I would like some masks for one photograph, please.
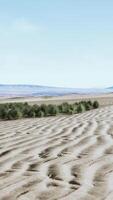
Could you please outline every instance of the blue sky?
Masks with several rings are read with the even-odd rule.
[[[0,0],[0,83],[19,84],[33,84],[54,86],[73,87],[104,87],[113,85],[113,0],[56,0],[58,1],[48,0]]]

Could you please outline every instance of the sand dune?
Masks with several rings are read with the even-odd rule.
[[[77,115],[69,116],[63,116],[35,119],[28,119],[13,121],[0,122],[0,200],[68,200],[113,200],[113,106],[102,108]]]

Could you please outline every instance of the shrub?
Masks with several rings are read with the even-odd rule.
[[[14,119],[18,119],[22,117],[22,113],[18,110],[14,108],[13,108],[9,109],[9,111],[7,113],[6,119],[10,119],[8,120]]]
[[[99,108],[99,102],[98,101],[94,101],[93,104],[93,108],[95,109]]]
[[[59,112],[58,106],[54,105],[50,105],[52,104],[48,105],[48,115],[53,116],[57,115]]]
[[[66,103],[68,102],[63,103],[60,105],[48,105],[42,104],[41,106],[34,104],[36,105],[31,106],[27,103],[12,103],[0,104],[0,119],[10,119],[8,120],[14,119],[18,119],[23,117],[26,118],[40,117],[51,116],[55,116],[59,114],[60,113],[64,114],[68,114],[81,113],[87,110],[94,109],[98,108],[99,106],[99,105],[98,101],[94,101],[93,103],[90,101],[80,101],[82,102],[72,104]]]
[[[77,113],[81,113],[85,111],[85,106],[81,103],[80,103],[77,108]]]
[[[6,119],[7,118],[8,108],[8,107],[4,105],[0,105],[0,118],[2,119]]]
[[[37,117],[44,117],[44,112],[40,110],[37,115]]]
[[[40,106],[39,106],[36,104],[32,106],[32,109],[35,114],[35,117],[38,117],[38,114],[40,110]]]
[[[46,104],[42,104],[39,109],[40,110],[44,113],[44,116],[48,116],[48,106]]]
[[[68,113],[70,108],[69,104],[66,102],[62,103],[59,107],[59,112],[62,113]]]
[[[25,117],[26,118],[31,116],[31,106],[26,103],[26,104],[23,105],[23,107],[22,111],[23,117]]]
[[[91,104],[87,103],[85,103],[84,106],[86,110],[87,111],[92,109],[92,108]]]
[[[74,103],[73,106],[73,113],[76,114],[77,113],[78,103]]]

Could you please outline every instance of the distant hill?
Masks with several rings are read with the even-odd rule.
[[[112,87],[108,87],[107,89],[109,90],[113,90],[113,85]]]
[[[93,94],[106,93],[113,92],[113,87],[106,88],[100,89],[92,89],[94,88],[88,89],[68,88],[52,87],[36,85],[6,85],[0,84],[0,96],[20,97],[29,96],[57,96],[71,94]]]

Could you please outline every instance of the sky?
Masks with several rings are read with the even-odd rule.
[[[113,0],[36,0],[0,0],[0,84],[28,84],[54,86],[80,88],[103,87],[113,86]]]

